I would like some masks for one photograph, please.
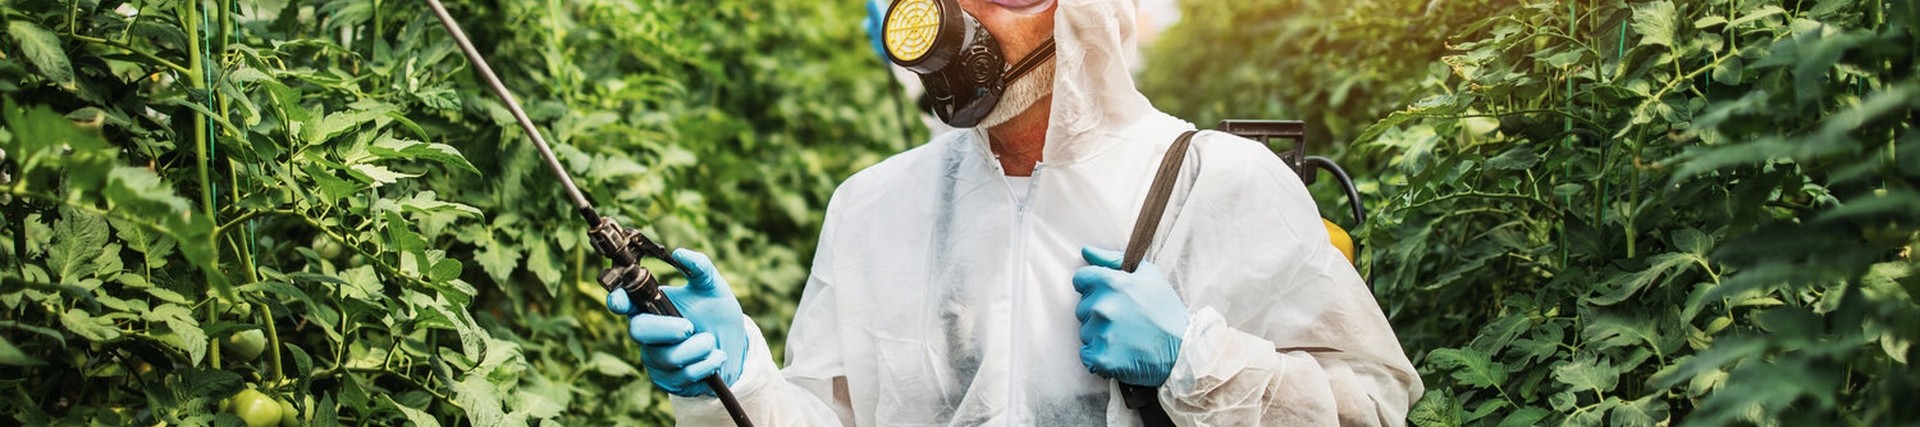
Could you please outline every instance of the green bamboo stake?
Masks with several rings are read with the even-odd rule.
[[[205,143],[208,132],[206,117],[195,113],[192,119],[194,137],[195,163],[200,189],[201,211],[217,224],[217,212],[214,205],[213,190],[209,164],[209,148]],[[188,49],[187,73],[190,87],[196,91],[204,90],[206,86],[204,64],[202,60],[201,39],[198,35],[201,21],[198,1],[191,1],[184,4],[182,24],[187,37]],[[209,349],[209,366],[214,369],[221,369],[221,353],[218,339],[208,343]],[[213,253],[213,267],[208,274],[219,274],[219,254],[216,236],[210,235],[206,244],[217,249]],[[217,319],[219,315],[218,304],[207,304],[208,319]],[[209,282],[215,282],[218,278],[209,278]]]

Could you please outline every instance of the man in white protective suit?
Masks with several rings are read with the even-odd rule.
[[[1129,0],[896,0],[888,13],[887,54],[949,100],[936,109],[956,129],[856,174],[840,186],[830,201],[814,263],[787,340],[785,369],[776,368],[765,341],[704,254],[676,251],[690,284],[664,290],[685,318],[638,314],[624,290],[609,294],[609,309],[627,315],[652,381],[675,396],[671,402],[682,425],[723,425],[732,423],[702,379],[718,374],[756,425],[1141,425],[1143,417],[1122,400],[1122,385],[1144,386],[1177,425],[1400,425],[1423,387],[1381,310],[1354,269],[1329,242],[1314,203],[1298,177],[1262,144],[1214,131],[1196,135],[1146,261],[1131,273],[1119,269],[1120,259],[1163,154],[1193,125],[1155,110],[1135,88],[1125,63],[1134,50],[1135,1]]]

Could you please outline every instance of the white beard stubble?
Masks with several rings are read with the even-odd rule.
[[[1046,62],[1010,84],[992,111],[976,125],[981,128],[991,128],[1007,121],[1032,107],[1035,102],[1051,94],[1053,87],[1055,72],[1055,64],[1051,61]]]

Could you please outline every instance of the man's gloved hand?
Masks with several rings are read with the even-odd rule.
[[[1092,265],[1078,269],[1071,282],[1083,297],[1075,312],[1080,324],[1081,358],[1092,373],[1128,384],[1155,387],[1162,385],[1170,374],[1182,344],[1182,336],[1189,324],[1189,313],[1158,266],[1143,261],[1133,273],[1121,271],[1123,253],[1088,247],[1082,250],[1083,258]]]
[[[661,287],[684,317],[671,317],[642,313],[623,289],[616,289],[607,296],[607,307],[615,314],[630,315],[629,332],[632,339],[642,345],[643,361],[652,383],[673,394],[690,397],[715,395],[703,382],[705,378],[717,374],[730,386],[740,377],[749,344],[743,312],[724,278],[719,275],[706,255],[686,249],[677,249],[671,256],[689,270],[683,271],[690,283],[684,287]]]

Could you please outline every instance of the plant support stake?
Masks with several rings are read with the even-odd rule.
[[[554,154],[550,146],[513,96],[473,45],[465,33],[439,0],[427,0],[428,4],[464,54],[496,96],[500,99],[523,130],[532,140],[548,166],[558,178],[572,204],[592,228],[588,234],[597,252],[613,260],[613,266],[601,274],[599,281],[609,292],[616,288],[626,290],[633,301],[643,310],[653,314],[679,317],[680,313],[658,287],[658,282],[639,262],[643,256],[659,259],[682,271],[687,269],[668,255],[669,251],[637,230],[624,229],[612,219],[600,216]],[[719,375],[706,377],[704,381],[722,403],[736,425],[746,427],[752,425],[736,398]]]

